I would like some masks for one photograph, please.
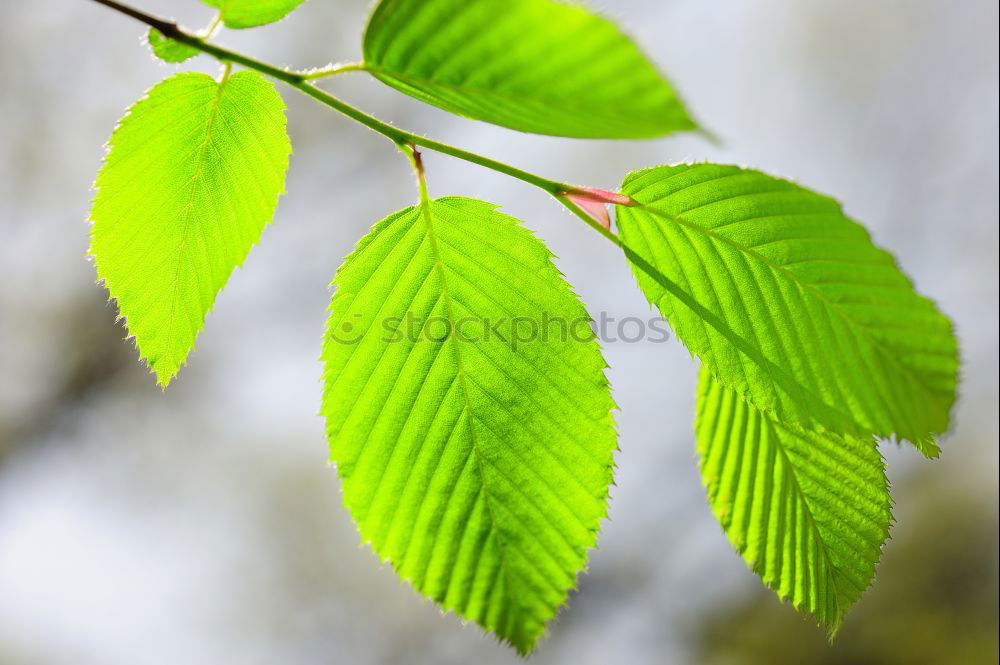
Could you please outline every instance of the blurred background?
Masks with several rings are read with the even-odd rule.
[[[275,222],[222,293],[186,369],[164,394],[138,362],[85,257],[90,188],[116,120],[148,88],[177,69],[154,61],[141,42],[143,27],[90,1],[4,2],[0,34],[0,665],[518,663],[514,653],[423,601],[360,543],[327,460],[319,405],[319,352],[330,278],[339,262],[371,224],[416,198],[411,174],[390,143],[293,91],[284,91],[295,153]],[[695,365],[680,344],[609,343],[605,350],[618,404],[621,450],[609,518],[580,589],[531,660],[536,663],[787,664],[813,663],[974,665],[997,662],[998,478],[998,61],[997,0],[591,0],[590,5],[619,19],[677,84],[695,115],[722,140],[718,147],[693,136],[646,142],[577,141],[524,135],[427,108],[357,74],[323,83],[329,90],[394,123],[565,181],[613,189],[630,169],[696,158],[750,164],[837,197],[956,323],[964,360],[960,402],[940,460],[927,463],[913,449],[886,445],[897,519],[877,578],[831,648],[822,631],[768,594],[731,548],[706,505],[696,467],[691,427]],[[495,202],[539,232],[593,315],[648,316],[649,309],[616,251],[541,193],[510,179],[430,153],[426,157],[432,195],[467,195]],[[296,68],[357,59],[369,0],[312,0],[276,27],[220,35],[220,43]],[[143,7],[199,29],[212,14],[196,0],[137,0]],[[214,74],[218,67],[201,57],[188,65]]]

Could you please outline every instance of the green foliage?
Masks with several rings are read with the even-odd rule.
[[[696,128],[671,86],[616,25],[573,4],[546,0],[380,0],[364,33],[364,64],[293,73],[199,39],[181,45],[150,29],[149,46],[163,61],[180,62],[203,50],[227,65],[221,83],[201,74],[179,74],[159,84],[129,111],[112,136],[92,209],[92,257],[140,352],[164,387],[178,373],[219,291],[273,217],[291,153],[281,97],[256,71],[228,75],[233,62],[269,75],[382,134],[409,156],[420,181],[420,202],[379,222],[337,271],[324,346],[323,416],[346,502],[365,541],[419,592],[528,653],[573,589],[606,511],[616,440],[606,368],[583,307],[551,262],[550,252],[516,221],[484,202],[462,198],[428,199],[419,145],[540,186],[624,251],[644,292],[703,365],[698,396],[697,447],[712,509],[736,548],[770,588],[835,631],[872,579],[890,521],[888,489],[875,437],[910,440],[929,457],[938,454],[935,436],[947,429],[956,389],[957,347],[949,322],[834,200],[756,171],[712,164],[662,166],[629,174],[619,194],[554,181],[386,124],[310,84],[321,76],[361,69],[408,95],[457,114],[528,132],[584,138],[648,138]],[[303,0],[202,0],[218,9],[225,27],[246,28],[281,20]],[[158,18],[103,2],[172,34]],[[619,237],[612,234],[606,204],[617,204]]]
[[[671,86],[633,43],[611,22],[574,5],[548,0],[382,0],[373,12],[364,36],[365,68],[383,82],[422,101],[454,113],[526,132],[584,138],[648,138],[696,128]]]
[[[884,551],[875,583],[832,641],[762,593],[742,594],[691,619],[699,627],[690,633],[691,663],[708,665],[991,665],[997,662],[1000,645],[998,602],[998,523],[995,476],[970,470],[965,462],[910,469],[893,488],[894,499],[902,514]]]
[[[162,33],[154,28],[150,28],[147,33],[147,42],[154,55],[161,60],[168,63],[180,63],[194,57],[199,54],[198,50],[190,46],[165,37]]]
[[[163,387],[174,377],[189,353],[217,294],[234,268],[240,265],[270,219],[283,188],[290,146],[285,129],[284,105],[272,85],[253,72],[240,72],[219,83],[203,74],[181,73],[160,83],[130,109],[111,137],[109,150],[97,180],[92,212],[91,254],[95,261],[98,275],[116,301],[139,350]]]
[[[520,653],[528,653],[573,586],[605,513],[615,445],[611,398],[600,351],[589,330],[587,313],[551,263],[548,250],[513,219],[496,212],[493,205],[470,199],[446,197],[397,212],[376,225],[337,272],[324,351],[325,383],[322,412],[326,418],[331,456],[341,476],[345,501],[364,539],[422,594],[510,642]],[[544,335],[530,335],[528,321],[543,328],[547,321],[576,323],[587,334],[565,339],[557,323]],[[425,334],[406,333],[408,315]]]
[[[711,508],[732,543],[753,570],[781,597],[827,625],[832,634],[838,629],[846,613],[870,584],[891,522],[889,493],[883,462],[874,441],[804,431],[782,423],[753,408],[734,391],[724,387],[703,366],[698,389],[696,432],[700,468]]]
[[[836,202],[783,180],[733,166],[697,164],[653,168],[628,175],[621,190],[639,203],[619,210],[621,239],[633,250],[632,262],[641,289],[670,322],[679,338],[707,365],[717,379],[781,422],[848,435],[907,438],[932,457],[938,451],[933,436],[946,430],[956,389],[957,351],[950,323],[930,301],[917,294],[890,255],[874,246],[863,228],[845,216]]]
[[[236,29],[243,29],[256,27],[280,21],[302,4],[305,0],[201,0],[207,5],[218,8],[222,15],[223,23],[227,28]]]

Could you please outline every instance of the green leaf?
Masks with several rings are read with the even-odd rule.
[[[164,387],[174,377],[191,349],[217,294],[235,267],[240,265],[274,213],[278,197],[283,192],[290,145],[285,129],[284,104],[273,86],[254,72],[240,72],[219,83],[204,74],[182,73],[161,82],[129,110],[111,137],[109,149],[96,183],[97,190],[91,213],[91,250],[99,276],[115,300],[140,353]]]
[[[574,585],[605,514],[616,440],[611,412],[614,406],[586,312],[552,264],[549,251],[514,220],[483,201],[447,197],[397,212],[376,225],[337,272],[324,350],[325,384],[322,412],[326,418],[331,457],[340,472],[344,497],[365,541],[420,593],[510,642],[522,654],[529,652]]]
[[[784,425],[753,408],[734,391],[724,387],[703,366],[698,391],[696,431],[700,468],[711,508],[732,543],[749,565],[778,596],[827,625],[831,635],[838,629],[846,613],[870,585],[891,521],[890,500],[884,466],[875,441],[808,432]]]
[[[207,5],[218,8],[222,15],[223,23],[227,28],[236,29],[243,29],[261,26],[279,21],[283,19],[302,4],[305,0],[201,0]]]
[[[147,34],[147,42],[151,50],[156,57],[165,62],[172,63],[181,63],[197,55],[199,51],[193,47],[166,37],[159,31],[154,28],[150,28]]]
[[[734,166],[695,164],[658,167],[628,175],[621,190],[638,202],[635,207],[618,207],[620,231],[642,291],[670,322],[679,338],[710,368],[716,378],[777,419],[812,430],[820,426],[835,433],[911,440],[929,456],[937,453],[934,435],[947,429],[956,388],[957,350],[950,323],[929,300],[918,295],[890,255],[874,246],[863,228],[845,216],[836,202],[784,180]]]
[[[364,36],[363,50],[366,69],[382,82],[422,101],[457,114],[525,132],[583,138],[649,138],[696,128],[672,87],[633,43],[611,22],[574,5],[545,0],[382,0],[373,12]]]

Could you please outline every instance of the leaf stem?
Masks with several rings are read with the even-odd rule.
[[[398,145],[410,144],[452,156],[510,176],[538,187],[554,195],[572,189],[571,186],[536,175],[490,158],[402,130],[380,120],[350,105],[306,80],[289,78],[283,79],[289,85],[390,139]]]
[[[426,181],[425,171],[421,154],[413,144],[403,144],[398,146],[400,150],[408,159],[412,167],[417,180],[420,199],[421,204],[427,203],[430,199],[428,193]]]
[[[363,63],[340,63],[329,65],[325,67],[299,72],[298,72],[305,80],[316,80],[336,76],[345,73],[361,71],[367,71],[367,66]]]
[[[201,36],[206,39],[214,36],[218,30],[223,20],[223,16],[221,11],[218,11],[209,26],[202,32]]]
[[[622,243],[615,234],[604,228],[564,195],[580,188],[543,177],[487,157],[399,129],[343,101],[313,84],[311,80],[350,71],[364,71],[364,63],[355,63],[312,72],[296,72],[282,69],[242,54],[220,47],[184,30],[174,22],[162,19],[114,0],[93,0],[96,2],[155,28],[168,38],[186,44],[223,62],[238,64],[281,81],[391,140],[402,149],[405,145],[415,153],[418,146],[472,163],[522,181],[546,191],[589,226],[620,248]]]

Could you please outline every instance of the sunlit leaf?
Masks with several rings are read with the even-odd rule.
[[[615,24],[574,4],[545,0],[382,0],[373,12],[364,36],[363,49],[366,69],[383,82],[422,101],[457,114],[526,132],[584,138],[649,138],[696,128],[674,90],[634,43]]]
[[[928,454],[936,454],[935,435],[947,430],[956,388],[957,351],[949,320],[927,299],[918,295],[890,255],[875,246],[863,228],[845,216],[837,202],[784,180],[734,166],[695,164],[657,167],[628,175],[621,190],[639,205],[617,208],[621,237],[634,253],[631,261],[641,289],[669,321],[680,339],[707,365],[718,380],[782,422],[862,437],[872,435],[910,440]]]
[[[181,73],[158,84],[130,109],[112,135],[103,167],[98,175],[92,212],[91,251],[99,276],[116,302],[140,353],[164,386],[175,376],[191,349],[217,294],[235,267],[241,264],[271,218],[283,188],[290,146],[285,129],[284,104],[273,86],[254,72],[239,72],[221,83],[203,74]]]
[[[338,270],[324,350],[325,384],[322,411],[326,418],[331,458],[338,466],[345,501],[367,542],[421,593],[506,640],[523,653],[529,652],[576,582],[605,513],[616,443],[605,366],[584,310],[552,264],[548,250],[513,219],[497,213],[492,205],[471,199],[444,198],[395,213],[376,225]]]
[[[232,29],[242,29],[256,27],[280,21],[302,4],[305,0],[202,0],[205,4],[219,9],[225,26]]]
[[[874,441],[804,431],[781,423],[755,409],[732,390],[724,387],[703,367],[698,392],[696,432],[701,472],[711,508],[733,545],[762,580],[781,597],[836,632],[848,610],[871,583],[891,521],[889,492],[882,459]]]
[[[147,33],[147,42],[151,50],[156,57],[165,62],[172,63],[181,63],[199,54],[198,49],[166,37],[159,31],[154,28],[150,28]]]

